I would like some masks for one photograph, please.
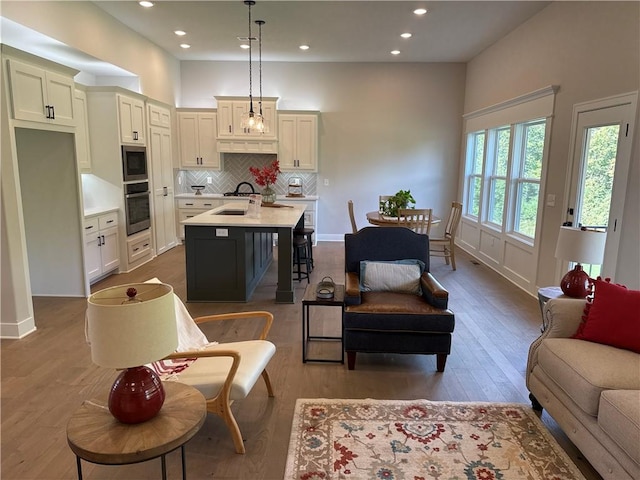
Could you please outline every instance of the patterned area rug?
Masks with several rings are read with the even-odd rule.
[[[407,480],[525,480],[585,480],[582,475],[528,405],[521,404],[432,402],[425,400],[396,401],[378,400],[298,399],[295,409],[285,475],[286,480],[370,479]]]

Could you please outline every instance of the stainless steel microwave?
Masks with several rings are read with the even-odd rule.
[[[148,178],[148,171],[146,153],[146,147],[142,146],[127,146],[123,145],[122,148],[123,174],[123,179],[125,182],[147,180]]]

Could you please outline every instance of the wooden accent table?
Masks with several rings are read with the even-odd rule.
[[[317,298],[317,290],[318,284],[311,284],[306,287],[302,302],[302,358],[304,364],[308,361],[321,362],[331,362],[344,364],[344,348],[342,330],[343,326],[344,308],[345,286],[340,284],[335,284],[334,298],[326,299]],[[310,335],[310,306],[336,306],[341,308],[340,325],[340,336],[314,336]],[[340,359],[330,359],[308,358],[308,343],[312,340],[340,340],[341,355]]]
[[[162,479],[166,480],[166,454],[181,447],[183,480],[186,480],[185,455],[184,444],[196,434],[204,423],[207,414],[204,396],[195,388],[176,382],[163,382],[166,394],[165,403],[157,416],[145,422],[133,425],[121,423],[111,415],[104,399],[96,401],[85,401],[71,417],[67,426],[67,437],[69,446],[76,456],[77,462],[78,479],[82,480],[81,459],[95,464],[112,465],[121,465],[137,463],[160,457],[162,466]]]

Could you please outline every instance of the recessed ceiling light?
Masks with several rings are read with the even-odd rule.
[[[417,15],[423,15],[427,13],[429,11],[425,8],[421,8],[414,10],[414,12],[413,13]]]
[[[181,30],[175,30],[174,33],[178,36],[182,36],[186,35],[186,32]]]
[[[241,43],[240,48],[245,49],[249,49],[249,44],[242,44]]]
[[[184,49],[187,49],[191,47],[191,45],[184,43],[179,45],[181,46],[180,47]]]
[[[390,53],[393,55],[399,55],[400,53],[400,51],[398,50],[392,50]]]
[[[412,34],[408,32],[404,33],[403,33],[400,35],[401,37],[406,39],[412,37]]]
[[[149,8],[154,6],[153,2],[149,1],[140,1],[139,3],[142,7]]]
[[[310,48],[309,45],[301,45],[298,47],[302,50],[308,50]]]

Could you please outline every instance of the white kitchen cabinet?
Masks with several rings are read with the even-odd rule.
[[[118,105],[120,132],[121,141],[123,144],[146,145],[145,126],[145,104],[144,100],[123,95],[118,93]]]
[[[208,111],[204,112],[188,111],[180,111],[177,113],[178,121],[179,137],[180,163],[182,168],[200,168],[210,170],[221,170],[221,165],[220,156],[217,150],[216,143],[217,117],[215,112]]]
[[[145,263],[153,258],[151,243],[151,235],[149,230],[147,230],[128,237],[126,242],[127,246],[127,258],[130,265],[138,266]]]
[[[118,212],[111,212],[103,214],[89,217],[85,217],[84,225],[85,243],[85,268],[88,279],[90,283],[118,268],[120,263],[119,257],[118,240]]]
[[[277,136],[276,111],[276,98],[263,98],[262,105],[262,110],[265,128],[263,132],[243,128],[241,124],[242,117],[250,108],[250,103],[247,98],[239,97],[216,97],[217,101],[218,125],[218,138],[236,138],[243,139],[256,137],[256,138],[276,140]],[[256,115],[260,112],[260,105],[259,100],[254,97],[253,104],[253,110]]]
[[[166,128],[171,128],[171,113],[170,109],[162,106],[151,103],[148,103],[148,116],[147,116],[150,126],[156,126]]]
[[[184,226],[180,222],[212,209],[223,205],[226,200],[225,197],[214,198],[208,197],[202,198],[179,198],[176,203],[177,207],[177,228],[180,239],[185,239]]]
[[[317,113],[288,113],[278,115],[279,132],[278,151],[278,157],[280,164],[280,168],[283,172],[290,171],[294,171],[317,172],[318,142],[318,117]]]
[[[91,157],[89,143],[89,131],[87,111],[87,99],[86,94],[83,90],[75,89],[74,102],[75,115],[77,122],[75,137],[76,156],[78,167],[81,173],[91,173]]]
[[[172,134],[169,128],[151,126],[149,130],[149,158],[151,166],[151,178],[153,195],[152,226],[154,233],[156,255],[159,255],[174,247],[177,243],[175,225],[175,212],[173,178],[172,145]],[[160,107],[154,106],[155,113],[160,113]],[[153,106],[149,104],[149,111]]]
[[[313,198],[307,198],[303,197],[297,198],[277,197],[277,204],[292,205],[305,205],[304,218],[304,227],[316,230],[312,235],[313,244],[316,245],[317,241],[316,235],[317,231],[316,227],[317,225],[317,199]]]
[[[75,83],[72,76],[52,71],[30,64],[21,62],[13,59],[9,59],[9,74],[11,86],[11,100],[14,119],[69,126],[75,126],[74,109]]]

